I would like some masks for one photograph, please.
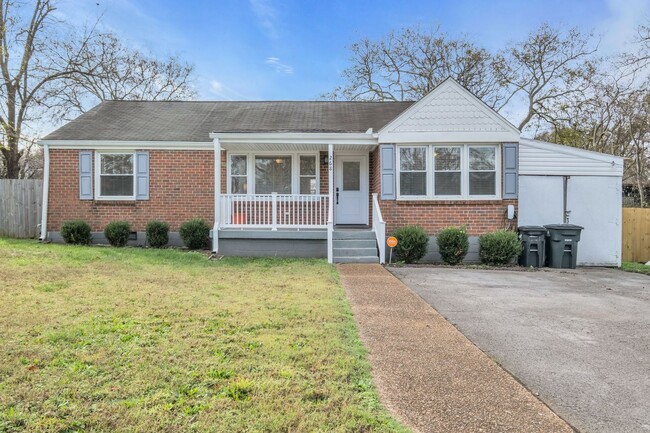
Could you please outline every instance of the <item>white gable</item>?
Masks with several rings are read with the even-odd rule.
[[[570,176],[623,176],[623,158],[612,155],[594,152],[562,145],[535,140],[521,139],[519,149],[519,175],[547,175]]]
[[[379,131],[379,141],[388,143],[411,142],[489,142],[518,141],[519,133],[515,127],[473,95],[454,80],[449,78]]]

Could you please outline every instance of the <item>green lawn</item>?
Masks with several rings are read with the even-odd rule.
[[[629,272],[633,272],[645,274],[650,275],[650,266],[646,266],[646,265],[642,263],[630,262],[624,262],[626,261],[622,262],[621,269]]]
[[[306,431],[395,432],[404,431],[379,404],[353,318],[335,269],[322,260],[238,259],[208,260],[204,254],[168,250],[122,249],[103,247],[79,247],[0,239],[0,432],[27,431],[50,432],[96,431],[163,432],[267,432]]]

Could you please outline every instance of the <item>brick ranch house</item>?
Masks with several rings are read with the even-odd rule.
[[[549,167],[554,164],[553,155],[563,155],[562,146],[522,139],[518,130],[450,77],[418,102],[188,102],[107,101],[40,140],[45,152],[45,187],[41,238],[61,242],[59,231],[64,220],[83,219],[92,226],[94,242],[104,242],[102,231],[109,221],[128,220],[134,229],[132,244],[144,245],[146,222],[156,219],[170,223],[170,244],[180,244],[178,230],[181,223],[197,216],[212,225],[212,250],[224,255],[327,257],[330,262],[384,262],[386,255],[385,238],[399,227],[411,224],[422,226],[434,240],[437,232],[447,226],[466,226],[472,242],[468,260],[477,260],[477,237],[484,232],[517,227],[521,169],[535,165],[522,159],[524,153],[545,152]],[[434,241],[425,259],[433,262],[439,258]],[[607,162],[621,163],[614,157],[607,156]]]

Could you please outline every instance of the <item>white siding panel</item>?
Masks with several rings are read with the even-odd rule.
[[[537,225],[542,226],[548,224],[563,223],[563,176],[520,176],[519,181],[520,194],[519,195],[519,208],[518,223],[520,226],[531,225]]]
[[[568,181],[568,209],[570,213],[570,223],[579,225],[584,227],[578,247],[578,264],[589,266],[620,266],[622,249],[622,203],[621,180],[615,177],[595,176],[573,176]]]
[[[401,143],[432,143],[436,142],[467,143],[502,142],[519,141],[519,131],[501,116],[451,78],[449,78],[382,128],[378,134],[380,142]]]
[[[622,176],[623,164],[623,159],[615,156],[597,153],[550,143],[523,139],[520,143],[519,161],[520,165],[519,171],[521,175],[529,175],[610,176]]]

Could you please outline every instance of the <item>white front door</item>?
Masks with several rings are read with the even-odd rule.
[[[334,190],[335,212],[335,224],[360,224],[364,225],[368,224],[368,215],[369,211],[368,204],[368,155],[337,155],[335,158],[335,179]]]

